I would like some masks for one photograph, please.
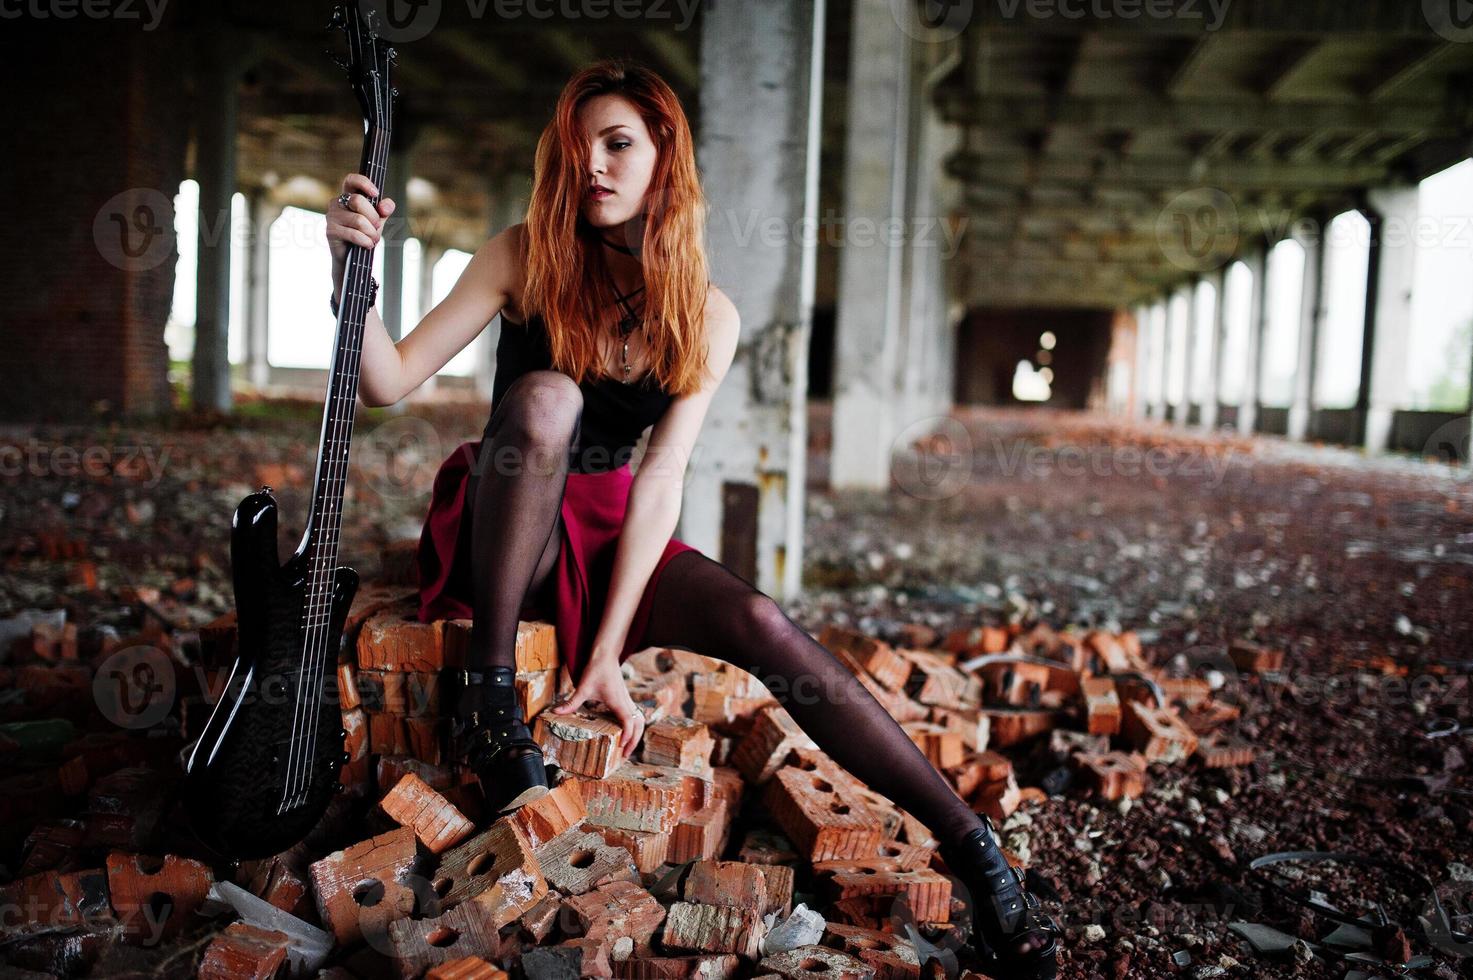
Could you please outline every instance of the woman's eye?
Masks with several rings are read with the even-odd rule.
[[[614,149],[621,149],[632,144],[628,141],[617,141],[609,145]]]

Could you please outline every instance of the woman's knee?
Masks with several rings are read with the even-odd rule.
[[[501,444],[518,446],[529,452],[565,455],[576,442],[584,404],[581,389],[567,375],[551,370],[534,370],[518,378],[503,395],[503,417],[490,427],[495,429],[495,441]]]
[[[759,643],[765,642],[797,627],[773,598],[758,590],[752,589],[741,596],[737,601],[736,613],[738,624],[735,639]]]

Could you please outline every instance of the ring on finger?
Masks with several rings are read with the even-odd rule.
[[[338,204],[344,208],[349,208],[351,205],[352,192],[345,191],[337,197]]]

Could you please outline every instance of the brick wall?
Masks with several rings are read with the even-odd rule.
[[[10,96],[0,101],[0,123],[7,135],[7,230],[0,238],[0,419],[17,420],[81,416],[97,412],[137,415],[167,410],[171,406],[163,331],[172,297],[177,249],[174,242],[172,200],[184,173],[188,123],[186,51],[174,32],[79,26],[38,31],[22,44],[12,34],[5,70]]]

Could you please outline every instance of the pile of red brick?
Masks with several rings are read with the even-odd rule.
[[[402,977],[495,978],[518,966],[530,975],[608,975],[624,977],[839,976],[919,977],[916,950],[895,932],[902,917],[939,943],[959,909],[927,828],[830,761],[751,674],[685,651],[650,649],[627,661],[628,684],[648,723],[635,758],[618,757],[619,726],[591,709],[555,716],[545,710],[569,685],[548,623],[522,623],[517,644],[517,690],[536,737],[563,777],[552,793],[495,822],[481,812],[473,778],[446,753],[439,689],[441,668],[465,663],[469,621],[417,622],[412,587],[363,587],[352,612],[338,674],[349,757],[334,835],[232,870],[233,881],[282,912],[322,925],[335,945],[328,976],[371,975],[389,964]],[[967,629],[944,638],[914,626],[899,647],[849,630],[829,628],[818,638],[860,679],[970,804],[1001,822],[1026,799],[1045,800],[1042,788],[1021,785],[1005,750],[1047,738],[1087,786],[1108,799],[1141,794],[1150,762],[1237,766],[1251,760],[1249,748],[1217,734],[1237,710],[1216,700],[1206,679],[1173,679],[1148,664],[1133,634],[1060,633],[1041,627]],[[145,837],[134,826],[162,795],[150,770],[135,764],[92,782],[82,753],[65,765],[91,794],[87,820],[42,823],[28,841],[20,877],[0,893],[4,907],[23,909],[19,920],[0,923],[0,949],[95,921],[113,939],[167,942],[222,907],[210,899],[215,869],[201,860],[133,854]],[[268,924],[236,922],[201,943],[200,976],[271,976],[287,967],[294,939]],[[228,616],[203,632],[207,661],[229,662],[234,628]],[[69,868],[66,854],[85,841],[113,846],[103,868]],[[1279,654],[1240,643],[1232,652],[1239,670],[1274,669]],[[795,912],[795,893],[823,918],[800,929],[812,911]],[[37,644],[69,642],[38,627]]]

